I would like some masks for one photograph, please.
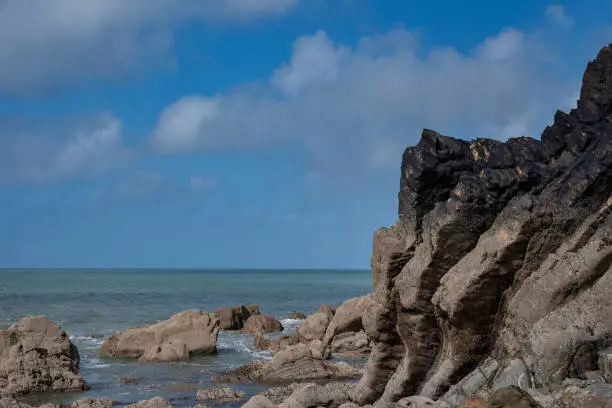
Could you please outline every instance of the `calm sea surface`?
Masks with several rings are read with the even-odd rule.
[[[269,353],[253,351],[252,336],[220,333],[217,355],[203,357],[187,363],[161,364],[143,364],[128,360],[102,359],[96,355],[104,339],[117,331],[136,325],[148,325],[168,318],[175,313],[190,309],[210,311],[239,304],[258,303],[262,313],[275,315],[285,326],[287,331],[293,331],[300,321],[286,319],[293,310],[311,314],[323,303],[338,305],[349,298],[363,295],[371,291],[371,276],[370,271],[250,270],[52,270],[18,271],[0,270],[0,329],[4,329],[23,317],[31,315],[45,315],[57,322],[69,333],[81,353],[81,373],[92,387],[91,391],[74,395],[51,395],[30,397],[25,401],[34,403],[52,400],[65,402],[84,397],[109,397],[123,403],[160,396],[170,398],[175,406],[193,406],[196,387],[209,386],[215,373],[258,359],[270,358]],[[252,394],[265,388],[254,384],[234,387]],[[138,383],[124,384],[119,382],[120,377],[138,377]]]

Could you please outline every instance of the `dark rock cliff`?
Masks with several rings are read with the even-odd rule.
[[[540,140],[523,137],[500,142],[481,138],[470,142],[444,136],[426,129],[419,143],[403,154],[399,200],[399,220],[393,227],[380,229],[374,236],[372,267],[374,291],[362,320],[365,330],[374,343],[367,369],[351,398],[361,405],[373,403],[381,408],[413,394],[442,399],[455,406],[467,395],[490,392],[502,386],[517,385],[537,393],[555,393],[567,377],[584,377],[586,371],[597,369],[598,352],[612,343],[612,45],[602,49],[585,70],[578,107],[569,113],[556,112],[553,124],[545,129]]]

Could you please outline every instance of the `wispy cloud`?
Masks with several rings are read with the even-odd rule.
[[[46,126],[39,122],[34,130],[15,126],[5,126],[0,133],[0,184],[8,185],[23,184],[38,184],[93,176],[128,165],[133,157],[133,152],[123,144],[122,122],[111,114],[103,114],[78,120],[66,126],[55,123]]]

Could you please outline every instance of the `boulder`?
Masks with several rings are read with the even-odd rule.
[[[223,403],[236,402],[244,400],[246,396],[246,393],[242,391],[236,391],[229,387],[211,387],[207,388],[198,390],[197,394],[196,399],[200,401],[210,401],[219,403]]]
[[[10,396],[38,392],[81,391],[90,389],[79,373],[79,354],[77,348],[69,339],[68,334],[57,325],[43,316],[24,318],[6,330],[0,331],[0,395]]]
[[[252,315],[247,308],[243,305],[239,305],[232,308],[227,308],[219,309],[215,312],[215,316],[220,319],[220,330],[241,330],[244,326],[245,321]]]
[[[370,295],[366,295],[366,296],[350,299],[346,301],[339,307],[337,309],[326,329],[324,336],[322,339],[325,346],[327,346],[331,343],[335,336],[348,332],[358,332],[364,330],[362,319],[362,317],[370,300]]]
[[[305,385],[296,389],[291,395],[283,404],[289,407],[293,407],[314,408],[322,406],[332,408],[338,408],[341,404],[349,402],[349,397],[350,391],[354,388],[355,384],[345,383],[329,383],[325,385],[313,384]]]
[[[249,304],[245,306],[250,315],[252,316],[261,314],[260,311],[259,306],[256,304]]]
[[[612,45],[602,49],[595,60],[586,65],[577,107],[568,113],[558,112],[539,140],[526,137],[509,138],[506,142],[486,139],[460,140],[425,129],[418,144],[406,149],[402,158],[397,224],[375,232],[372,259],[373,292],[364,303],[361,322],[368,338],[372,340],[372,349],[365,371],[351,397],[360,405],[374,404],[376,408],[391,406],[406,397],[420,396],[457,406],[470,395],[511,398],[513,391],[518,402],[502,402],[529,406],[551,400],[562,388],[567,377],[595,378],[597,369],[605,378],[609,369],[605,349],[612,346],[612,233]],[[329,325],[323,344],[333,344],[336,329]]]
[[[333,317],[330,313],[323,313],[319,312],[309,316],[306,319],[296,330],[296,334],[300,342],[307,342],[315,340],[322,340],[329,325]]]
[[[256,361],[226,372],[215,379],[219,382],[277,382],[284,383],[291,382],[347,378],[357,378],[362,372],[346,363],[329,363],[320,358],[318,350],[314,350],[307,344],[300,343],[282,350],[275,354],[272,360],[264,361]]]
[[[148,327],[136,327],[128,329],[112,336],[103,343],[100,354],[105,357],[137,358],[144,362],[163,362],[189,360],[193,355],[216,353],[217,338],[220,326],[220,321],[213,313],[207,313],[197,310],[188,310],[175,315],[169,319]]]
[[[284,330],[282,324],[271,315],[263,315],[254,315],[248,318],[244,325],[243,332],[252,334],[257,333],[261,333],[280,332]]]

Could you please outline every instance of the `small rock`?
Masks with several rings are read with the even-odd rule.
[[[300,319],[302,320],[307,318],[307,316],[303,313],[294,311],[287,317],[290,319]]]
[[[120,377],[119,380],[119,382],[127,384],[130,383],[134,383],[138,382],[138,379],[133,377]]]
[[[245,399],[246,393],[242,391],[233,390],[232,388],[223,386],[221,387],[213,387],[202,389],[200,389],[197,393],[196,399],[201,401],[228,402],[236,402]]]
[[[130,404],[126,405],[126,408],[173,408],[169,400],[160,397],[156,397],[149,400],[145,400]]]

